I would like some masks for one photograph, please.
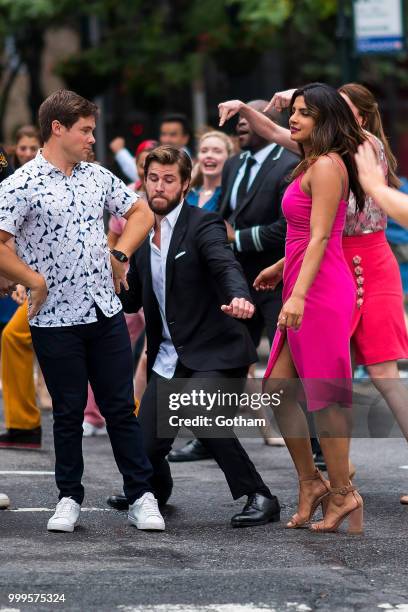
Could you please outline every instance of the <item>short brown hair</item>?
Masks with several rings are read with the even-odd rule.
[[[182,182],[191,181],[192,163],[190,156],[182,149],[171,145],[162,145],[157,147],[147,155],[144,166],[145,177],[147,176],[149,167],[151,163],[156,162],[163,165],[170,165],[177,164]]]
[[[42,141],[46,142],[52,134],[52,121],[57,120],[68,129],[81,118],[92,116],[96,118],[98,111],[98,107],[92,102],[69,90],[61,89],[50,95],[41,105],[39,109],[39,124]]]

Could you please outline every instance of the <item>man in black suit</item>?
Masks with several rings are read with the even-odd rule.
[[[165,503],[171,494],[172,486],[171,472],[166,457],[177,434],[177,426],[170,430],[162,437],[158,435],[158,429],[168,417],[168,408],[159,396],[159,385],[175,379],[187,379],[189,390],[194,384],[194,379],[220,380],[245,379],[248,366],[256,360],[256,352],[246,327],[239,319],[250,319],[254,311],[245,277],[228,244],[224,223],[218,215],[188,206],[183,200],[189,185],[191,173],[191,160],[184,151],[169,145],[157,148],[148,155],[145,164],[145,182],[147,199],[155,217],[155,225],[149,237],[132,257],[128,278],[129,291],[121,293],[125,312],[135,312],[143,305],[146,322],[148,385],[142,399],[138,417],[142,429],[145,448],[154,470],[152,486],[160,503]],[[234,500],[247,494],[248,500],[242,512],[231,518],[233,527],[258,525],[279,519],[280,508],[277,498],[272,495],[233,432],[229,430],[228,437],[210,437],[200,438],[224,472]],[[107,503],[117,508],[127,505],[122,496],[111,496]]]
[[[282,304],[281,290],[274,292],[257,292],[252,288],[253,282],[259,272],[284,256],[286,229],[286,222],[281,209],[281,202],[290,174],[299,162],[299,158],[291,152],[276,144],[266,141],[253,131],[246,119],[240,117],[237,126],[237,130],[240,146],[243,152],[231,158],[224,164],[220,213],[229,224],[228,233],[251,290],[252,299],[257,307],[255,315],[249,323],[250,333],[255,345],[258,346],[264,327],[271,342],[275,333],[277,320]],[[267,104],[262,99],[248,103],[257,110],[263,110]]]
[[[238,260],[241,264],[247,281],[251,290],[251,298],[256,307],[256,313],[248,323],[248,328],[254,344],[258,348],[264,328],[271,344],[275,333],[278,318],[282,305],[282,293],[280,288],[272,292],[256,292],[251,285],[260,271],[284,257],[286,222],[281,209],[281,202],[291,171],[299,162],[299,158],[289,151],[273,143],[268,142],[255,133],[246,119],[240,117],[237,126],[237,132],[242,153],[227,160],[224,166],[222,180],[222,191],[219,211],[227,223],[228,235]],[[195,438],[180,449],[170,452],[169,461],[188,461],[210,458],[209,452]],[[248,104],[260,112],[266,107],[267,101],[257,100]],[[280,120],[273,114],[272,120]]]

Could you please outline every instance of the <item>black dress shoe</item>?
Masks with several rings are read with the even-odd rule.
[[[0,448],[27,449],[36,449],[41,448],[41,441],[42,435],[41,426],[33,429],[23,429],[11,428],[0,434]]]
[[[269,522],[278,522],[280,519],[280,507],[278,499],[274,496],[270,499],[259,493],[255,493],[248,496],[248,500],[241,513],[234,515],[231,519],[231,525],[234,527],[248,527],[260,525],[263,525]]]
[[[185,446],[180,449],[176,450],[172,450],[168,455],[168,461],[174,462],[196,461],[214,458],[198,439],[193,439],[185,444]]]
[[[110,495],[107,499],[107,504],[111,507],[117,510],[128,510],[129,506],[129,504],[126,496],[124,495]]]
[[[106,500],[108,505],[113,508],[121,511],[128,510],[129,506],[128,500],[126,496],[122,494],[118,494],[116,495],[110,495]],[[167,502],[171,494],[171,490],[166,494],[159,495],[159,494],[155,495],[157,499],[158,503],[160,507],[164,506]]]

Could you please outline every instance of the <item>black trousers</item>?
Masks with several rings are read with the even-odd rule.
[[[153,471],[144,451],[140,426],[134,412],[133,371],[131,347],[123,311],[110,318],[104,316],[100,309],[96,307],[98,320],[94,323],[64,327],[31,327],[33,343],[53,404],[55,456],[56,460],[55,473],[57,486],[60,492],[60,498],[70,496],[79,503],[83,502],[84,491],[81,481],[83,470],[82,441],[83,433],[82,425],[87,398],[88,379],[101,412],[105,419],[116,463],[123,477],[125,493],[131,503],[146,492],[151,491],[150,482]]]
[[[153,371],[141,401],[138,417],[143,433],[143,439],[147,455],[153,467],[154,473],[152,483],[156,496],[160,500],[166,500],[170,495],[172,488],[172,478],[169,464],[166,457],[171,449],[178,430],[174,426],[171,437],[158,437],[158,419],[160,419],[160,411],[168,408],[159,405],[157,384],[161,377]],[[200,438],[200,430],[191,429],[202,443],[210,452],[224,473],[233,498],[237,499],[244,495],[248,495],[257,492],[271,498],[271,492],[264,482],[239,441],[231,429],[227,430],[231,437],[225,438]],[[244,383],[247,369],[199,372],[188,369],[178,364],[175,374],[175,378],[197,379],[226,378],[242,378]]]

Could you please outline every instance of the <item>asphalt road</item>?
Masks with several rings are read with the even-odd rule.
[[[164,533],[143,533],[126,524],[126,514],[106,509],[105,498],[111,491],[120,491],[120,481],[107,438],[84,439],[86,498],[81,523],[73,534],[46,533],[46,523],[57,500],[53,476],[53,459],[50,414],[44,412],[43,425],[45,432],[44,451],[0,450],[0,491],[7,493],[13,502],[10,510],[0,512],[0,610],[144,611],[177,612],[256,612],[262,610],[293,611],[408,610],[408,508],[399,504],[400,493],[408,491],[408,449],[402,439],[353,440],[352,457],[357,469],[356,481],[365,499],[366,534],[352,537],[342,534],[314,535],[305,530],[284,530],[284,522],[296,509],[296,477],[285,448],[267,448],[257,439],[243,441],[248,452],[283,505],[282,523],[234,531],[229,525],[229,519],[242,505],[243,501],[233,502],[222,474],[213,461],[174,465],[175,488],[170,504],[164,512],[167,528]],[[9,594],[63,594],[66,602],[17,604],[9,601]]]

